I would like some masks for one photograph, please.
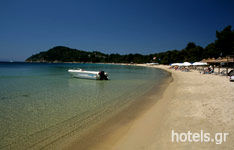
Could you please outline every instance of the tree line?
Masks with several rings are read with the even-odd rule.
[[[41,52],[37,54],[33,55],[25,60],[28,62],[86,62],[101,63],[99,62],[108,63],[145,63],[154,62],[158,63],[167,64],[179,62],[194,62],[202,60],[202,59],[224,57],[228,55],[234,55],[234,30],[232,30],[232,26],[227,26],[221,31],[216,31],[216,40],[208,45],[204,48],[195,44],[194,42],[189,42],[185,48],[181,50],[171,50],[164,52],[146,55],[138,54],[129,54],[123,55],[117,54],[105,54],[97,51],[89,52],[81,50],[73,49],[67,47],[61,46],[57,46],[47,51]]]

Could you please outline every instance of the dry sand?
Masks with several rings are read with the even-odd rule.
[[[173,81],[164,91],[161,98],[154,103],[146,110],[133,117],[132,121],[127,121],[115,127],[115,126],[106,133],[96,137],[96,142],[91,143],[82,149],[97,150],[178,150],[199,149],[230,150],[234,149],[234,83],[229,81],[227,77],[215,75],[204,75],[196,71],[186,72],[177,71],[168,69],[168,66],[155,66],[168,71],[172,73]],[[204,143],[200,142],[171,142],[171,131],[173,130],[178,133],[187,133],[188,131],[201,133],[199,132],[202,130],[213,135],[220,132],[230,133],[227,137],[227,141],[218,145],[213,142],[208,142]],[[75,144],[67,149],[81,149],[80,148]],[[158,99],[157,95],[153,95],[148,99]]]

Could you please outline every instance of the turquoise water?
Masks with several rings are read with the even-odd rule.
[[[0,149],[38,149],[45,148],[59,141],[60,142],[65,138],[75,134],[79,135],[86,129],[93,124],[107,117],[114,112],[128,104],[151,89],[155,84],[159,84],[168,74],[161,70],[151,68],[131,66],[126,66],[103,64],[50,64],[16,63],[0,63]],[[109,73],[110,80],[104,81],[80,79],[72,78],[67,70],[71,68],[81,68],[85,70],[103,70]]]

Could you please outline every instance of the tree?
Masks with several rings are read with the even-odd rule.
[[[217,50],[215,43],[210,43],[210,44],[206,46],[203,52],[202,56],[203,60],[205,57],[205,59],[210,58],[218,58],[220,56],[221,52],[218,48]]]
[[[158,53],[149,55],[133,54],[122,55],[118,54],[112,54],[108,55],[97,51],[89,52],[84,51],[70,48],[62,46],[57,46],[44,52],[40,52],[39,54],[33,55],[26,60],[27,61],[50,62],[75,62],[73,61],[80,62],[100,62],[129,63],[133,62],[135,63],[139,63],[156,62],[160,63],[167,64],[186,61],[191,62],[199,61],[205,58],[217,58],[220,56],[225,57],[226,55],[230,55],[234,54],[234,31],[231,26],[227,26],[221,31],[216,31],[216,35],[217,39],[212,43],[208,44],[204,49],[200,46],[197,45],[193,42],[189,42],[184,49],[180,50],[175,50]],[[154,56],[157,58],[153,61]]]
[[[196,44],[193,42],[189,42],[185,48],[185,50],[188,50],[196,47]]]
[[[216,49],[222,53],[222,56],[231,55],[229,54],[234,54],[234,30],[231,30],[232,26],[228,25],[230,26],[228,26],[221,31],[220,32],[216,31],[216,34],[217,40],[215,41],[215,45]]]

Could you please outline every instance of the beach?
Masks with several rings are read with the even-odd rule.
[[[197,71],[186,72],[176,71],[171,69],[167,66],[160,66],[151,66],[165,70],[171,73],[172,79],[161,89],[160,94],[151,92],[150,96],[145,96],[148,101],[148,105],[141,105],[145,108],[137,108],[137,113],[127,111],[122,113],[118,117],[120,118],[113,118],[92,131],[88,135],[84,136],[83,140],[75,141],[65,149],[110,150],[152,150],[199,149],[222,149],[229,150],[234,148],[234,108],[234,85],[227,77],[216,75],[211,75],[201,74]],[[193,133],[198,133],[202,132],[210,133],[211,137],[217,133],[228,133],[228,135],[225,142],[217,144],[217,142],[204,142],[200,141],[196,142],[172,142],[172,130],[178,133],[186,133],[189,131]],[[135,104],[140,105],[141,103]]]

